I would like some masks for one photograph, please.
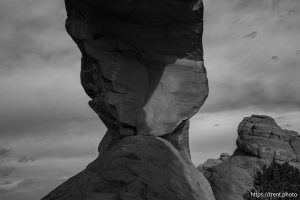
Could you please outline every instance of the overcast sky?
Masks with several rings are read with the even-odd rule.
[[[105,127],[87,104],[89,99],[80,85],[80,53],[74,43],[66,33],[64,28],[65,12],[63,0],[0,0],[0,153],[0,200],[37,200],[71,176],[80,171],[97,156],[97,146],[105,131]],[[223,152],[232,153],[235,148],[236,131],[238,124],[243,118],[252,114],[265,114],[274,117],[281,127],[300,132],[300,22],[300,0],[205,0],[205,22],[204,39],[205,59],[210,87],[209,97],[197,115],[191,119],[190,142],[193,160],[196,166],[209,158],[216,158]]]

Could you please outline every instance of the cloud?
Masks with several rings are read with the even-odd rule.
[[[246,38],[253,39],[257,36],[258,32],[254,31],[255,32],[252,32],[244,36]]]
[[[290,124],[285,124],[282,126],[287,127],[292,127],[292,125]]]
[[[0,148],[0,156],[4,156],[8,155],[11,150],[9,149],[4,148]]]
[[[291,16],[292,16],[298,13],[299,11],[293,8],[293,9],[288,10],[288,15]]]
[[[23,182],[23,180],[3,180],[5,181],[0,181],[0,190],[10,190],[15,188],[18,187],[19,184]]]
[[[276,61],[280,59],[279,58],[278,56],[272,56],[271,59],[272,60]]]
[[[206,8],[205,15],[204,42],[205,58],[205,62],[208,73],[210,92],[209,97],[199,112],[220,112],[234,110],[238,110],[244,108],[258,108],[262,110],[281,110],[282,112],[300,109],[300,92],[299,83],[300,67],[299,69],[300,58],[293,53],[300,47],[295,41],[298,41],[300,29],[296,18],[300,16],[300,3],[296,0],[287,1],[267,0],[256,0],[252,1],[240,0],[226,0],[222,1],[208,1],[204,3]],[[290,9],[298,10],[291,16],[287,15]],[[244,35],[256,39],[245,40]],[[271,62],[271,57],[278,62]],[[272,57],[275,55],[279,58]]]
[[[15,168],[3,165],[0,165],[0,178],[3,177],[8,177],[10,176],[16,171]]]
[[[3,26],[1,32],[0,41],[2,45],[1,51],[1,58],[6,60],[4,67],[12,67],[16,68],[15,64],[20,63],[19,61],[28,55],[33,54],[45,59],[58,55],[58,56],[67,49],[70,50],[66,45],[69,43],[61,42],[55,42],[59,40],[62,41],[67,38],[63,32],[64,21],[65,15],[64,10],[63,1],[49,1],[43,0],[39,1],[33,0],[24,0],[21,7],[16,1],[1,0],[1,6],[0,10],[1,14],[0,21]]]
[[[66,15],[63,1],[31,0],[26,0],[22,1],[22,6],[15,0],[3,0],[0,4],[0,22],[2,27],[0,37],[0,62],[1,66],[0,73],[0,89],[1,101],[0,103],[1,111],[0,115],[1,137],[8,137],[12,138],[27,135],[47,134],[51,130],[56,130],[57,134],[65,130],[66,124],[83,123],[83,122],[98,118],[88,106],[89,99],[82,89],[79,76],[80,70],[80,54],[75,44],[67,34],[64,27],[64,22]]]
[[[21,156],[18,160],[19,163],[24,163],[25,164],[34,162],[36,159],[30,156]]]
[[[11,149],[4,148],[0,148],[0,180],[4,177],[8,177],[14,174],[16,171],[14,167],[10,166],[9,162],[11,158],[12,155],[9,153],[11,153]]]

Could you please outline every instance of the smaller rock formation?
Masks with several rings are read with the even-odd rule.
[[[238,128],[238,134],[237,145],[240,150],[250,155],[255,156],[259,158],[267,158],[285,161],[296,161],[299,148],[296,147],[299,142],[299,136],[297,132],[283,129],[276,124],[275,120],[270,117],[266,116],[253,115],[252,117],[246,117],[240,124]]]
[[[212,158],[207,160],[206,162],[202,164],[197,167],[198,170],[203,173],[203,174],[208,180],[211,176],[210,168],[211,170],[211,168],[220,164],[224,161],[228,159],[231,155],[227,153],[222,153],[218,159],[212,159]]]
[[[290,165],[294,166],[300,169],[299,151],[300,147],[300,136],[297,132],[283,129],[278,126],[273,118],[267,116],[257,115],[252,115],[254,116],[244,118],[238,128],[237,148],[231,158],[225,155],[226,159],[222,162],[221,159],[210,159],[206,162],[198,167],[198,168],[205,176],[209,181],[212,187],[216,200],[243,200],[243,195],[252,188],[255,174],[265,165],[269,166],[274,158],[276,162],[282,163],[288,161]],[[220,157],[224,157],[223,153]]]
[[[221,154],[219,159],[222,161],[224,161],[228,159],[231,155],[228,153],[223,153]]]

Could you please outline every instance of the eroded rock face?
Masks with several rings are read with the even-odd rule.
[[[252,188],[254,179],[254,176],[261,167],[265,165],[269,165],[272,160],[260,159],[256,157],[243,156],[237,155],[238,156],[233,156],[228,159],[219,165],[213,167],[209,170],[211,174],[209,181],[213,189],[214,195],[217,200],[244,200],[243,196],[246,192]]]
[[[191,161],[188,132],[189,126],[189,120],[201,107],[208,95],[208,82],[203,61],[202,39],[203,25],[203,0],[65,0],[68,17],[66,21],[66,29],[82,53],[81,68],[81,83],[88,96],[92,99],[89,103],[90,107],[97,113],[108,129],[98,148],[99,157],[82,172],[69,180],[48,195],[42,200],[94,200],[188,200],[215,200],[209,184],[202,174],[195,168]]]
[[[248,155],[244,153],[237,150],[234,155],[226,160],[220,164],[212,167],[208,169],[210,176],[206,176],[210,183],[214,193],[216,200],[244,200],[243,195],[248,191],[253,188],[254,175],[258,172],[256,171],[261,169],[264,165],[268,166],[272,163],[272,159],[264,158],[264,159]],[[289,164],[299,169],[300,170],[300,162],[290,162]],[[277,160],[275,161],[282,164],[285,162],[281,160]]]
[[[237,141],[237,145],[240,150],[248,154],[261,158],[267,158],[286,161],[296,161],[297,159],[296,153],[293,149],[291,143],[294,144],[298,139],[299,141],[299,136],[296,132],[280,128],[272,118],[267,116],[263,116],[253,115],[252,117],[248,117],[243,120],[240,124],[238,130],[239,135]]]
[[[186,162],[175,148],[167,141],[158,137],[150,136],[127,136],[122,139],[116,144],[102,152],[102,154],[82,172],[66,182],[43,199],[50,200],[64,200],[68,199],[77,200],[87,199],[124,200],[140,200],[144,199],[151,200],[199,200],[214,199],[209,183],[197,170],[194,166]]]
[[[89,104],[109,129],[116,131],[123,135],[147,135],[162,136],[173,134],[184,123],[197,112],[204,102],[208,94],[208,83],[203,62],[202,36],[203,28],[203,5],[201,0],[178,1],[174,0],[147,0],[139,1],[135,0],[125,1],[118,0],[111,2],[107,0],[95,1],[97,0],[79,1],[66,0],[66,5],[68,16],[66,23],[66,29],[78,46],[82,53],[81,82],[86,92],[92,99]],[[178,144],[187,144],[183,141],[177,141]],[[189,148],[185,146],[180,149]],[[182,136],[179,139],[188,137]]]
[[[139,1],[135,0],[125,1],[118,0],[114,1],[103,0],[99,1],[94,0],[78,1],[66,0],[68,16],[66,27],[70,35],[78,45],[83,55],[81,76],[82,84],[87,94],[93,99],[90,105],[104,122],[109,129],[117,130],[123,135],[147,135],[162,136],[173,132],[182,122],[187,120],[196,113],[204,102],[208,94],[208,86],[205,68],[203,64],[202,38],[203,26],[203,5],[201,0],[197,1],[193,0],[186,1],[168,0],[147,0]]]
[[[299,150],[299,134],[293,131],[282,129],[278,126],[273,118],[267,116],[253,115],[254,116],[244,118],[238,128],[237,148],[233,155],[222,162],[217,158],[218,162],[213,162],[209,161],[198,167],[204,174],[209,181],[212,187],[216,200],[243,200],[243,195],[252,188],[253,184],[254,176],[264,165],[270,165],[273,159],[280,163],[287,161],[292,165],[300,169]],[[208,165],[209,162],[212,165]]]

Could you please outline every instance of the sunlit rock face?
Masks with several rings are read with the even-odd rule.
[[[253,115],[250,117],[245,117],[239,125],[238,128],[237,148],[233,155],[224,160],[223,162],[218,159],[212,159],[201,165],[198,168],[205,176],[211,184],[216,200],[243,200],[243,194],[244,194],[253,187],[254,178],[258,170],[260,170],[265,165],[269,166],[274,158],[276,162],[282,163],[286,161],[291,165],[298,168],[300,170],[299,150],[300,146],[300,135],[294,131],[283,129],[279,126],[277,124],[274,119],[268,116],[258,115]]]
[[[202,38],[203,26],[203,4],[201,0],[65,0],[68,17],[66,21],[66,29],[82,53],[81,76],[81,83],[86,93],[91,99],[89,105],[99,116],[108,129],[99,146],[99,157],[82,172],[57,188],[43,199],[46,200],[91,199],[124,200],[169,200],[215,200],[209,184],[202,174],[192,164],[190,156],[188,131],[189,127],[189,118],[196,114],[208,96],[208,82],[203,60]]]

